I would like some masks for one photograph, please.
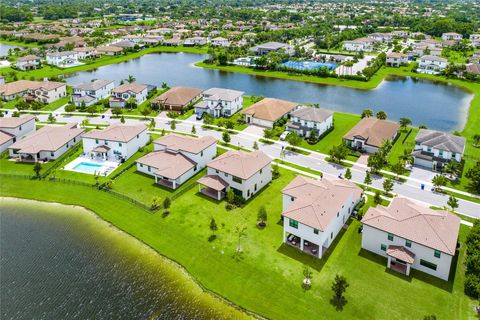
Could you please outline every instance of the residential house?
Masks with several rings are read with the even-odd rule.
[[[389,33],[372,33],[367,36],[367,38],[375,40],[377,42],[389,42],[393,40],[392,35]]]
[[[228,39],[221,37],[212,38],[210,42],[212,46],[230,47],[230,41]]]
[[[36,128],[35,123],[35,118],[33,115],[25,114],[18,117],[4,117],[6,116],[0,118],[0,153],[3,153],[10,145],[14,143],[18,140],[35,131]]]
[[[133,98],[137,106],[143,103],[147,99],[148,89],[147,85],[136,83],[127,83],[114,88],[112,91],[110,99],[110,107],[118,107],[122,108],[126,106],[126,101],[127,103],[129,99]]]
[[[15,99],[18,97],[24,97],[27,93],[29,89],[37,85],[37,81],[21,80],[11,82],[4,84],[0,86],[0,96],[3,100],[10,101]]]
[[[140,44],[131,41],[123,40],[112,44],[112,46],[118,47],[124,49],[130,49],[134,48],[134,47],[139,45]]]
[[[480,63],[468,63],[470,64],[466,64],[466,72],[469,73],[476,75],[480,75]]]
[[[16,64],[16,68],[23,71],[32,70],[40,68],[41,64],[41,58],[37,56],[33,55],[27,55],[17,59]]]
[[[430,55],[425,55],[420,58],[419,66],[417,70],[417,72],[421,73],[432,74],[438,74],[444,70],[448,65],[448,60],[444,58],[436,56]]]
[[[99,56],[99,53],[96,48],[90,47],[77,47],[79,48],[74,48],[73,51],[76,52],[79,60],[83,60],[95,58]]]
[[[476,48],[479,48],[480,46],[480,34],[471,34],[469,38],[472,43],[472,46]]]
[[[158,28],[156,29],[151,29],[146,31],[147,34],[152,35],[157,35],[164,36],[164,35],[172,33],[173,30],[170,28]]]
[[[96,48],[96,49],[99,54],[103,54],[105,55],[112,56],[119,55],[123,53],[123,48],[118,47],[114,46],[100,46]]]
[[[299,107],[298,103],[289,101],[272,98],[264,98],[246,109],[242,112],[245,114],[245,120],[247,124],[252,124],[260,126],[269,128],[273,128],[274,124],[278,121],[283,118],[287,118],[290,113],[294,110]]]
[[[175,189],[192,177],[205,167],[216,155],[216,139],[210,136],[198,138],[173,134],[169,134],[154,141],[154,151],[140,158],[136,162],[138,171],[155,177],[155,182],[164,186]]]
[[[202,46],[207,44],[207,39],[204,37],[192,37],[184,40],[183,45],[186,46]]]
[[[387,268],[409,275],[412,268],[448,281],[453,258],[456,252],[460,221],[459,217],[445,210],[434,210],[417,204],[406,198],[395,197],[387,207],[379,205],[375,207],[370,207],[363,218],[362,248],[387,258]]]
[[[253,47],[249,49],[251,51],[257,55],[262,55],[266,54],[270,52],[278,52],[283,51],[289,55],[293,55],[295,52],[293,48],[289,45],[285,43],[275,42],[268,42]]]
[[[356,205],[361,199],[363,190],[352,182],[345,180],[324,178],[317,180],[297,175],[282,191],[283,203],[283,242],[298,248],[302,251],[320,258],[333,242],[349,218]]]
[[[249,199],[258,192],[272,180],[271,163],[271,158],[263,152],[258,150],[253,152],[235,151],[231,150],[210,161],[207,165],[207,175],[198,180],[200,191],[205,194],[219,200],[231,189],[235,195],[244,199]]]
[[[299,136],[309,137],[314,131],[315,136],[319,137],[333,127],[333,112],[329,110],[323,108],[319,108],[303,106],[291,112],[290,121],[287,123],[286,128],[289,131],[296,132]]]
[[[242,109],[243,103],[243,98],[244,92],[230,89],[216,88],[211,88],[202,92],[203,101],[195,105],[195,113],[200,116],[204,113],[209,113],[215,118],[223,116],[227,117],[231,116],[237,112]]]
[[[375,40],[370,38],[364,37],[365,38],[360,38],[353,40],[349,41],[345,41],[343,44],[343,49],[348,51],[363,52],[369,52],[373,51],[373,45],[374,45],[376,41]]]
[[[393,122],[386,120],[382,120],[371,117],[365,117],[358,122],[352,129],[343,136],[344,143],[350,148],[364,150],[369,153],[374,153],[387,140],[394,141],[398,136],[400,127],[398,123]]]
[[[391,52],[387,54],[386,59],[386,65],[392,67],[398,67],[405,64],[408,64],[408,57],[406,54],[395,52]]]
[[[439,171],[450,161],[454,161],[461,162],[464,152],[466,141],[465,137],[457,136],[448,133],[425,129],[420,129],[415,139],[415,148],[412,154],[414,157],[414,163],[419,166],[428,168]]]
[[[456,41],[461,41],[463,37],[462,35],[454,32],[449,32],[447,33],[443,33],[442,36],[442,40],[447,41],[451,40]]]
[[[156,105],[165,110],[176,111],[183,111],[190,105],[200,99],[202,91],[201,89],[188,87],[174,87],[152,100],[151,104]]]
[[[68,67],[76,65],[80,64],[79,63],[78,59],[78,55],[76,52],[72,51],[64,51],[60,52],[56,52],[48,53],[46,54],[46,58],[47,64],[48,64],[59,67]]]
[[[408,37],[409,33],[408,31],[400,30],[395,30],[390,33],[393,38],[401,38],[406,39]]]
[[[182,40],[179,38],[170,38],[172,39],[168,39],[164,40],[163,45],[168,46],[180,46],[178,45],[182,44]]]
[[[142,36],[133,34],[134,35],[126,35],[122,37],[122,41],[126,41],[130,42],[134,44],[139,44],[144,41]]]
[[[128,159],[148,143],[149,139],[146,126],[142,124],[131,125],[123,124],[113,124],[101,130],[94,129],[86,133],[82,136],[82,140],[84,153],[96,159],[105,160],[124,161]]]
[[[59,99],[67,96],[66,84],[62,82],[56,82],[46,80],[48,81],[34,81],[30,86],[27,91],[27,95],[25,97],[26,101],[37,101],[48,104],[53,102]]]
[[[8,147],[9,151],[10,157],[18,159],[18,161],[45,161],[54,160],[58,158],[75,145],[81,141],[80,137],[84,130],[78,127],[77,123],[70,123],[62,126],[56,126],[48,125],[41,128],[35,132],[30,134],[18,141]]]
[[[111,91],[115,88],[115,82],[112,80],[104,80],[98,79],[93,81],[73,86],[73,93],[71,99],[76,106],[80,106],[83,102],[86,106],[92,105],[103,99],[107,98],[111,95]]]

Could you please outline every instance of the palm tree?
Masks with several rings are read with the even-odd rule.
[[[402,161],[404,165],[411,164],[413,163],[414,159],[414,157],[412,155],[410,150],[404,149],[404,150],[403,154],[399,156],[399,160],[401,160]]]
[[[408,118],[400,118],[399,123],[402,129],[407,129],[405,128],[413,122]]]
[[[362,111],[361,118],[369,117],[372,117],[373,115],[373,111],[370,109],[365,109]]]
[[[382,111],[379,111],[378,113],[377,111],[376,118],[381,120],[385,120],[387,119],[387,115],[386,112]]]
[[[474,142],[474,146],[477,146],[477,148],[480,144],[480,134],[475,134],[473,137]]]
[[[128,83],[132,83],[136,81],[136,78],[132,75],[128,75],[127,79],[125,79]]]

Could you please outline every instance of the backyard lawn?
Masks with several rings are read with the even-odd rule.
[[[386,270],[386,260],[360,249],[361,234],[357,232],[360,222],[352,220],[348,229],[342,232],[322,260],[318,260],[282,243],[282,227],[280,220],[282,201],[280,190],[296,176],[293,172],[280,169],[281,175],[242,208],[226,211],[224,202],[218,202],[199,194],[196,187],[190,188],[173,201],[169,214],[163,214],[163,209],[155,214],[151,214],[125,201],[114,198],[108,193],[91,188],[47,181],[21,180],[4,177],[0,189],[0,195],[22,197],[82,205],[98,213],[101,217],[144,242],[159,252],[182,264],[203,286],[246,308],[269,318],[284,319],[312,319],[316,318],[335,319],[421,319],[426,315],[435,314],[438,319],[462,319],[473,318],[472,308],[474,303],[463,294],[463,270],[464,250],[462,246],[455,276],[449,283],[415,271],[408,277]],[[125,174],[114,183],[114,190],[121,191],[121,184],[128,185],[127,192],[145,193],[145,197],[162,194],[152,187],[152,180],[145,181],[137,176]],[[347,304],[342,311],[336,311],[329,301],[332,295],[330,287],[336,273],[346,277],[350,285],[346,293]],[[256,228],[256,216],[260,206],[265,206],[268,214],[268,226],[264,229]],[[311,290],[305,291],[301,287],[303,268],[308,265],[313,273]],[[214,241],[208,241],[213,232],[208,227],[213,217],[219,227]],[[245,227],[245,235],[239,239],[237,230]],[[465,236],[467,227],[461,226],[461,241]],[[234,254],[238,245],[242,248],[242,254]]]
[[[405,130],[401,130],[399,136],[391,149],[388,154],[388,161],[391,166],[397,163],[399,158],[404,152],[406,150],[412,151],[415,147],[415,138],[419,130],[418,128],[414,127],[410,127]]]

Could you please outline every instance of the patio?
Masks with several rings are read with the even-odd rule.
[[[320,259],[326,249],[322,247],[322,251],[320,254],[319,251],[320,246],[316,244],[306,241],[308,240],[303,240],[303,249],[302,246],[302,239],[299,237],[292,234],[290,234],[287,238],[285,243],[302,251],[307,254],[314,256]]]

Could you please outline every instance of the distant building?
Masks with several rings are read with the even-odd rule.
[[[419,67],[418,66],[417,72],[421,73],[432,74],[438,74],[442,72],[448,65],[448,60],[444,58],[436,56],[430,55],[425,55],[420,58]]]
[[[102,99],[108,98],[115,86],[114,80],[102,80],[98,79],[91,82],[81,84],[73,86],[73,93],[71,99],[77,107],[83,103],[87,106],[93,105]]]
[[[47,64],[48,64],[59,67],[67,67],[75,65],[79,63],[78,59],[78,55],[76,52],[72,51],[65,51],[61,52],[47,53],[46,58]]]
[[[365,38],[361,38],[349,41],[345,41],[343,44],[343,49],[348,51],[363,52],[369,52],[373,51],[373,45],[377,42],[373,39],[364,37]]]
[[[388,53],[386,57],[386,65],[392,67],[398,67],[400,66],[408,63],[408,57],[406,54],[395,52],[390,52],[392,53]]]
[[[299,103],[279,99],[271,98],[264,98],[249,107],[242,112],[245,114],[245,120],[247,124],[252,124],[260,126],[269,128],[273,128],[274,124],[278,121],[283,118],[287,118],[289,114],[299,107]]]
[[[365,117],[358,122],[352,129],[343,136],[344,143],[349,147],[356,149],[363,149],[369,153],[373,153],[379,149],[386,140],[394,141],[398,135],[400,127],[398,123],[386,120],[382,120],[371,117]]]
[[[243,98],[244,92],[230,89],[216,88],[211,88],[202,92],[203,100],[199,103],[195,105],[195,113],[198,115],[202,115],[203,113],[207,113],[211,114],[215,118],[223,116],[227,117],[231,116],[237,112],[242,109],[243,103]]]
[[[309,137],[313,131],[317,137],[319,137],[333,126],[333,112],[329,110],[322,108],[308,107],[304,106],[297,109],[290,113],[290,121],[287,123],[286,128],[289,131],[296,132],[298,135],[308,137]]]
[[[442,36],[442,40],[447,41],[451,40],[455,41],[459,41],[462,40],[463,36],[460,34],[453,32],[449,32],[447,33],[443,33]]]
[[[137,106],[143,103],[147,99],[148,89],[147,85],[136,83],[127,83],[117,87],[113,89],[110,99],[110,107],[116,107],[125,108],[127,101],[133,98]]]
[[[275,52],[284,51],[286,54],[293,55],[295,52],[291,46],[287,44],[283,43],[275,42],[268,42],[253,47],[249,49],[251,51],[257,55],[262,55],[266,54],[270,52]]]
[[[32,70],[40,68],[41,64],[41,58],[37,56],[33,55],[29,55],[18,58],[16,62],[16,68],[23,71]]]

